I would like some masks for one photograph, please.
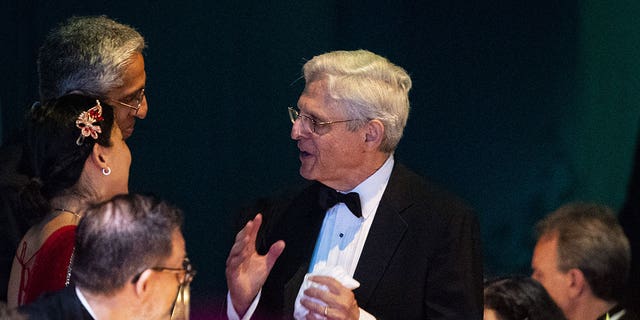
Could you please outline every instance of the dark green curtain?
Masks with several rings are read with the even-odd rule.
[[[156,193],[183,208],[186,214],[185,234],[189,253],[199,272],[194,285],[194,297],[220,298],[225,294],[224,265],[233,235],[229,227],[230,218],[241,205],[300,182],[295,144],[290,139],[286,106],[295,104],[302,87],[300,69],[305,60],[329,50],[365,48],[387,57],[411,73],[415,86],[411,93],[412,109],[405,135],[396,154],[397,159],[466,198],[477,209],[482,225],[486,276],[510,273],[528,273],[533,240],[531,229],[536,220],[566,201],[582,198],[618,206],[623,197],[637,125],[638,23],[634,21],[640,5],[630,2],[600,4],[595,1],[373,1],[297,1],[272,3],[263,1],[191,1],[180,3],[161,0],[125,1],[16,1],[3,4],[0,102],[3,139],[10,135],[19,125],[25,107],[37,98],[36,54],[47,31],[71,15],[103,14],[137,28],[149,42],[145,53],[148,82],[149,116],[138,124],[134,136],[128,140],[134,157],[130,178],[132,191]]]

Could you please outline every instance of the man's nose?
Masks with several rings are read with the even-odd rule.
[[[135,115],[135,117],[140,118],[138,119],[143,119],[147,116],[148,110],[148,103],[146,95],[144,95],[143,98],[142,103],[141,101],[140,107]]]
[[[300,140],[300,138],[302,138],[305,133],[305,131],[302,125],[302,120],[298,117],[293,123],[291,130],[291,139],[296,140]]]

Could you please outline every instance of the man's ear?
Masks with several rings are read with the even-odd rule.
[[[567,272],[566,276],[568,277],[567,281],[569,281],[569,285],[568,292],[570,298],[575,298],[583,294],[585,290],[589,289],[589,285],[583,273],[580,269],[576,268],[572,268]]]
[[[368,122],[365,127],[365,142],[373,149],[377,149],[382,142],[384,136],[385,128],[383,123],[379,119],[375,119]]]
[[[138,279],[134,284],[134,291],[137,297],[142,298],[144,298],[148,293],[150,289],[150,283],[152,274],[153,276],[153,271],[149,269],[147,269],[141,273]]]

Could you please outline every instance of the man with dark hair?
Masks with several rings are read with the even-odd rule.
[[[182,216],[180,210],[154,198],[134,194],[117,196],[112,199],[89,208],[78,226],[72,272],[72,285],[56,293],[47,295],[31,304],[22,307],[18,310],[32,319],[166,319],[178,309],[188,311],[187,307],[180,304],[195,272],[191,268],[185,249],[185,242],[181,232]]]
[[[537,224],[538,239],[532,258],[532,277],[542,284],[569,320],[624,319],[639,319],[636,315],[623,308],[619,303],[623,293],[630,266],[630,252],[629,243],[612,210],[605,206],[586,203],[571,203],[561,207],[546,217]]]

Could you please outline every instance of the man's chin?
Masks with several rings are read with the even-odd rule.
[[[127,129],[126,129],[123,131],[122,132],[124,139],[126,139],[130,137],[133,133],[134,129],[135,128],[131,127]]]
[[[301,166],[299,170],[299,173],[304,179],[309,180],[315,180],[313,175],[311,171],[303,166]]]

